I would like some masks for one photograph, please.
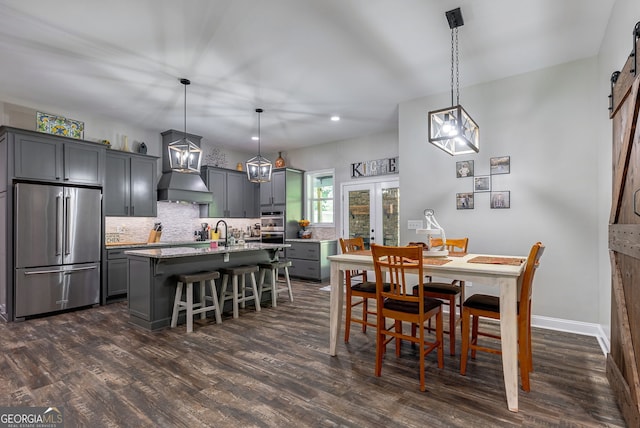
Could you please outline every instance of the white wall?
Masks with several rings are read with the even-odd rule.
[[[448,94],[414,100],[400,104],[399,131],[399,153],[403,169],[400,177],[401,197],[401,241],[406,242],[418,237],[405,227],[408,219],[420,219],[425,208],[433,208],[440,223],[450,237],[469,236],[471,252],[526,255],[534,242],[541,241],[547,246],[536,281],[533,310],[535,315],[589,322],[598,322],[598,209],[598,149],[598,133],[593,131],[599,115],[606,114],[604,100],[596,98],[597,62],[592,58],[477,86],[461,89],[461,103],[480,125],[481,153],[470,156],[452,157],[426,142],[428,111],[448,106]],[[493,190],[510,190],[512,208],[504,210],[489,209],[489,193],[476,193],[474,210],[456,210],[455,193],[472,191],[472,178],[455,178],[455,162],[466,159],[475,160],[475,175],[489,174],[489,157],[511,156],[511,174],[492,176]],[[497,292],[474,283],[469,292]]]

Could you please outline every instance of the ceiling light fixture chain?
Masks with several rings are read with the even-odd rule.
[[[184,109],[183,107],[184,113],[184,137],[186,140],[187,136],[187,86],[190,85],[190,80],[183,78],[179,81],[183,84],[184,88]]]
[[[459,96],[459,86],[460,88],[459,79],[459,60],[458,39],[458,27],[456,27],[454,31],[455,31],[455,54],[456,62],[455,66],[456,72],[456,105],[460,105]]]
[[[454,105],[454,74],[455,70],[454,61],[455,56],[453,55],[455,54],[454,49],[454,32],[452,28],[451,33],[451,76],[450,80],[451,92],[451,105]]]

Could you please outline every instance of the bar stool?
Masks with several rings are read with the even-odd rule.
[[[178,317],[180,310],[186,310],[186,329],[187,333],[193,332],[193,315],[200,314],[200,319],[205,319],[207,311],[214,311],[215,315],[216,323],[221,323],[221,311],[217,296],[217,292],[214,280],[220,277],[220,273],[216,271],[210,271],[192,274],[178,275],[171,322],[171,328],[176,328]],[[193,303],[193,283],[200,283],[200,302]],[[206,296],[205,283],[209,284],[211,293],[211,297]],[[182,301],[182,293],[184,284],[187,284],[185,295],[186,300]],[[206,305],[208,299],[212,300],[212,306]]]
[[[247,301],[253,300],[257,311],[261,311],[259,296],[256,283],[255,273],[259,271],[258,265],[244,265],[240,266],[220,269],[220,272],[223,276],[220,297],[220,304],[223,309],[225,301],[232,299],[233,305],[233,318],[238,318],[238,302],[243,309]],[[232,279],[232,291],[226,291],[230,276]],[[246,285],[246,274],[250,275],[251,282],[251,286]],[[248,288],[252,293],[250,296],[245,293]],[[241,277],[240,288],[238,286],[238,278]]]
[[[261,273],[260,276],[258,293],[261,300],[263,291],[271,291],[272,301],[272,307],[277,307],[277,297],[279,293],[287,291],[288,292],[290,301],[293,302],[293,295],[290,280],[288,268],[292,265],[292,261],[275,261],[267,263],[261,263],[258,265]],[[283,268],[285,273],[286,286],[278,287],[278,270]],[[269,284],[265,284],[265,279],[267,271],[270,271],[271,282]]]

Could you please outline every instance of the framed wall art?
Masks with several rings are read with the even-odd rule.
[[[36,117],[36,128],[38,132],[46,133],[79,139],[84,139],[84,122],[59,116],[41,112],[37,112]]]
[[[474,209],[474,193],[471,192],[467,193],[456,193],[456,209]]]
[[[460,161],[456,162],[456,177],[459,178],[474,177],[474,160],[467,160],[465,161]]]
[[[510,191],[497,191],[491,192],[490,201],[490,205],[491,209],[506,209],[510,208]]]
[[[487,192],[491,190],[491,177],[489,176],[475,176],[474,179],[474,192]]]
[[[501,157],[494,157],[490,158],[490,174],[494,175],[499,174],[510,174],[510,156],[503,156]]]

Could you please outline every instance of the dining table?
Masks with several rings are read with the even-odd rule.
[[[500,322],[502,361],[505,392],[508,410],[518,412],[518,361],[517,304],[519,288],[525,268],[526,257],[469,253],[439,257],[423,257],[424,275],[454,279],[493,286],[499,289],[500,309]],[[374,262],[370,251],[363,250],[354,252],[328,256],[331,266],[330,293],[330,333],[329,354],[337,357],[338,341],[341,328],[344,299],[345,270],[374,270]]]

